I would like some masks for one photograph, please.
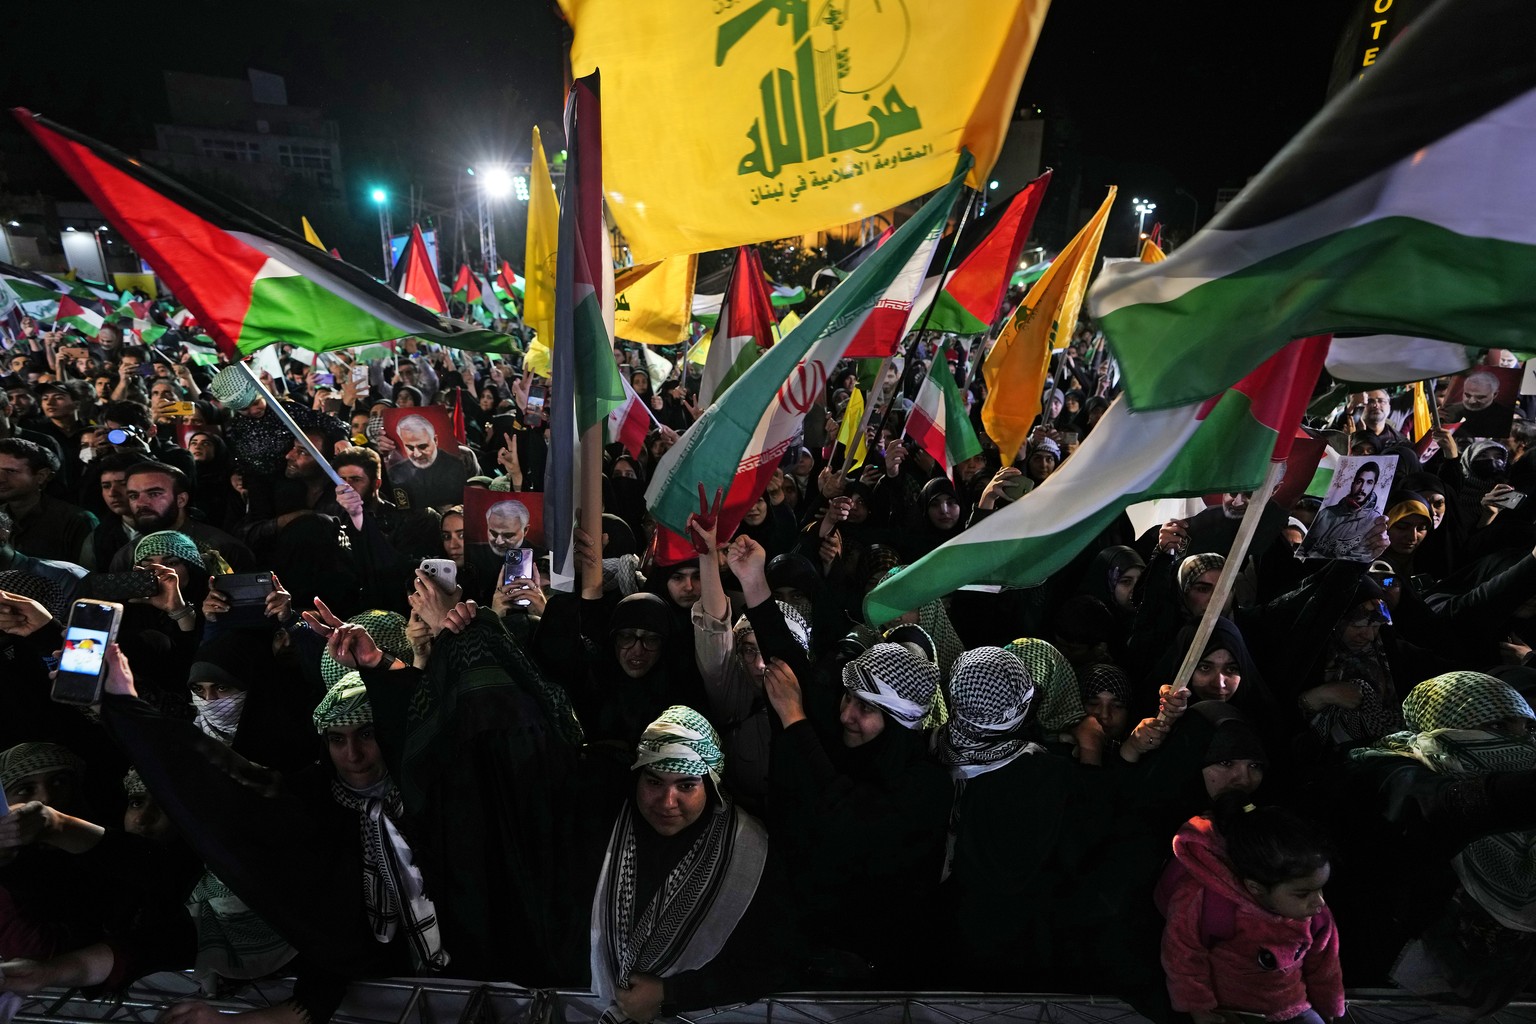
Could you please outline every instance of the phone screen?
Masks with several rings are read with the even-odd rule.
[[[335,384],[335,379],[333,374],[329,373],[318,373],[315,375],[317,385],[331,386],[332,388]]]
[[[59,665],[52,692],[52,699],[66,703],[93,704],[99,700],[101,683],[104,676],[106,649],[115,638],[122,606],[111,602],[82,600],[75,603],[66,629]]]
[[[529,410],[542,409],[545,403],[545,388],[541,386],[531,386],[528,393],[528,406]]]

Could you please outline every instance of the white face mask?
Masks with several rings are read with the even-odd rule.
[[[95,455],[95,449],[89,446],[81,448],[79,454],[79,458],[82,463],[88,463],[94,459]]]

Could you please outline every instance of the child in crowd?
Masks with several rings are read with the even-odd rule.
[[[1336,927],[1321,893],[1330,876],[1328,842],[1317,828],[1281,807],[1254,808],[1241,793],[1220,796],[1210,817],[1193,817],[1173,840],[1174,857],[1158,886],[1157,900],[1167,919],[1162,942],[1162,958],[1174,1009],[1189,1013],[1197,1024],[1225,1024],[1244,1019],[1321,1024],[1344,1014],[1345,1000]]]

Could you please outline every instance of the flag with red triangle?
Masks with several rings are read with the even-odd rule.
[[[734,265],[711,340],[699,388],[699,408],[708,408],[774,343],[773,327],[777,322],[759,252],[753,245],[738,248]]]
[[[91,337],[96,337],[104,323],[102,315],[86,308],[69,295],[62,295],[59,299],[55,319],[56,329],[62,329],[68,327],[73,328]]]
[[[620,379],[625,395],[624,403],[608,415],[608,435],[610,442],[621,443],[632,456],[639,458],[644,447],[644,442],[653,422],[651,413],[643,400],[639,398],[627,379],[621,375]]]
[[[460,264],[451,292],[451,298],[468,306],[481,302],[481,294],[479,286],[475,278],[467,264]]]
[[[406,246],[394,271],[394,283],[400,296],[425,308],[438,313],[446,313],[448,307],[420,226],[413,223]]]
[[[250,353],[275,342],[291,343],[311,351],[327,351],[408,336],[453,347],[490,351],[511,351],[511,338],[452,320],[400,298],[368,274],[315,248],[296,232],[236,203],[213,201],[136,159],[20,108],[14,115],[180,300],[195,314],[197,323],[227,353]]]

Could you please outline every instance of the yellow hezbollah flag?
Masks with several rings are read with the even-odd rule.
[[[698,256],[690,254],[623,270],[616,275],[614,326],[616,336],[629,341],[652,345],[670,346],[684,341],[688,335]]]
[[[863,464],[867,454],[867,442],[865,437],[858,433],[864,418],[864,399],[860,389],[856,388],[851,392],[845,408],[837,439],[844,448],[844,473],[850,472]],[[858,443],[853,445],[856,435]]]
[[[1412,414],[1414,437],[1416,442],[1421,440],[1428,435],[1433,428],[1433,420],[1423,381],[1415,381],[1413,385],[1413,397]]]
[[[532,134],[532,162],[525,250],[525,288],[523,300],[523,323],[536,333],[525,356],[525,368],[547,378],[550,374],[552,341],[555,311],[555,283],[559,225],[559,204],[549,172],[538,128],[534,127]]]
[[[1155,243],[1148,239],[1144,239],[1140,252],[1139,261],[1143,263],[1154,263],[1161,262],[1167,258],[1163,250]]]
[[[301,216],[301,221],[303,234],[305,238],[309,243],[323,251],[327,251],[315,230],[305,216]]]
[[[1001,147],[1049,0],[828,0],[743,0],[710,3],[688,0],[560,0],[575,33],[570,60],[575,77],[602,70],[604,188],[610,210],[639,262],[820,230],[873,215],[943,186],[953,175],[956,156],[963,146],[975,157],[969,183],[982,189]]]
[[[791,311],[784,316],[781,321],[773,326],[776,342],[787,336],[801,320],[795,312]]]
[[[982,423],[1006,462],[1011,461],[1027,439],[1030,428],[1040,414],[1044,381],[1052,349],[1065,347],[1075,332],[1077,317],[1117,189],[1112,185],[1101,207],[1044,272],[1008,320],[982,366],[988,392],[982,412]]]

